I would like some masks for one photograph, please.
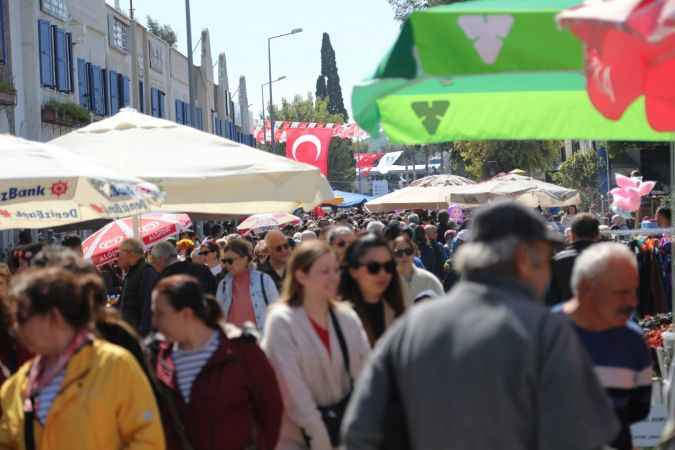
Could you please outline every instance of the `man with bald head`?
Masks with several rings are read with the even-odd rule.
[[[265,242],[269,256],[267,260],[258,270],[269,275],[274,280],[277,290],[281,291],[282,283],[286,273],[286,267],[288,259],[290,255],[290,248],[287,237],[280,230],[270,230],[265,237]]]
[[[614,243],[601,243],[584,250],[576,260],[572,271],[571,286],[574,298],[553,310],[565,313],[574,322],[577,333],[593,360],[597,376],[613,403],[616,414],[621,424],[621,431],[610,446],[619,450],[633,449],[630,431],[630,425],[646,418],[649,414],[651,395],[651,357],[643,339],[641,329],[629,319],[637,306],[637,293],[639,278],[636,256],[625,245]]]

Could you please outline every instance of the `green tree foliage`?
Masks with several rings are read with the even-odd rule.
[[[394,10],[395,16],[397,19],[402,21],[406,19],[413,11],[430,7],[447,4],[457,3],[466,0],[387,0]]]
[[[454,149],[463,161],[466,173],[474,179],[481,179],[489,176],[489,169],[493,168],[496,173],[507,172],[516,169],[521,169],[531,173],[536,171],[549,169],[558,156],[562,143],[558,141],[472,141],[470,142],[458,142],[454,143]]]
[[[601,194],[598,190],[598,180],[597,176],[599,165],[597,154],[593,151],[580,151],[575,153],[562,164],[559,171],[553,174],[554,181],[558,184],[570,188],[578,190],[582,198],[581,210],[591,210],[598,209],[600,205],[600,198]]]
[[[291,102],[286,99],[282,99],[281,107],[274,109],[275,119],[279,121],[300,122],[335,123],[344,123],[344,118],[339,114],[334,114],[329,111],[327,99],[315,99],[310,92],[305,98],[297,94]]]
[[[340,114],[343,118],[344,122],[348,121],[349,117],[344,105],[342,91],[337,66],[335,52],[330,41],[329,33],[324,33],[322,38],[321,59],[321,75],[317,81],[317,86],[316,93],[318,98],[328,97],[328,111],[333,114]],[[323,92],[323,85],[320,86],[322,76],[325,78],[325,95]]]
[[[147,26],[150,32],[162,39],[172,47],[176,47],[177,41],[177,36],[175,32],[170,25],[162,25],[151,17],[147,15]]]
[[[352,191],[353,182],[356,176],[355,163],[353,154],[354,150],[351,140],[338,138],[337,137],[332,139],[329,149],[329,162],[328,164],[329,168],[328,179],[332,187],[339,190]]]
[[[284,98],[280,108],[275,107],[275,119],[280,121],[295,122],[340,123],[344,123],[343,115],[330,113],[328,109],[328,99],[315,99],[310,92],[305,98],[297,94],[291,102]],[[333,138],[329,147],[328,160],[329,171],[328,179],[332,186],[337,189],[350,190],[356,175],[353,144],[347,139]],[[262,148],[265,150],[285,157],[285,143],[277,143],[273,149],[268,143]]]

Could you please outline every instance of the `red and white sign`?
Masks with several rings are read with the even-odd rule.
[[[287,131],[286,150],[286,156],[291,159],[318,167],[324,176],[328,176],[328,156],[329,146],[334,132],[330,129],[313,128],[315,129],[290,129]]]
[[[334,136],[345,139],[359,140],[368,138],[368,134],[360,128],[355,123],[349,124],[322,123],[304,122],[291,122],[275,121],[275,142],[282,142],[286,141],[288,131],[292,129],[331,129]],[[261,144],[270,141],[270,121],[265,121],[265,130],[259,125],[255,132],[257,142]]]
[[[131,217],[122,219],[111,222],[85,240],[82,245],[83,254],[86,260],[91,260],[94,265],[99,266],[107,264],[116,260],[119,254],[119,246],[124,240],[133,236],[133,221]],[[146,248],[166,239],[176,236],[182,231],[190,227],[192,223],[187,214],[148,213],[140,216],[141,238]]]
[[[356,168],[360,170],[366,176],[370,171],[377,163],[384,154],[383,152],[378,152],[376,153],[354,153],[354,157],[356,161]]]

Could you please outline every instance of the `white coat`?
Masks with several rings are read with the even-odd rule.
[[[303,435],[303,431],[309,436],[312,450],[328,450],[332,448],[328,434],[317,407],[331,405],[339,402],[348,394],[351,388],[336,332],[329,318],[330,355],[309,320],[304,308],[279,303],[272,306],[268,313],[262,346],[275,370],[280,385],[285,408],[280,439],[276,450],[298,450],[307,448]],[[356,380],[362,369],[371,349],[360,319],[348,303],[336,303],[333,307],[344,336],[349,354],[351,376]]]

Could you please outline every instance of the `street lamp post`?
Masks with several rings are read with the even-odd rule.
[[[265,119],[265,106],[264,91],[264,87],[270,83],[266,82],[261,85],[262,112],[262,120],[263,126],[262,124],[264,142],[266,142],[266,133],[264,121]],[[277,79],[271,82],[274,83],[284,80],[287,76],[282,76]]]
[[[268,39],[268,77],[269,89],[270,111],[270,115],[271,143],[273,150],[275,145],[274,126],[274,120],[273,97],[272,86],[273,82],[272,79],[271,56],[271,40],[283,37],[300,33],[303,31],[302,28],[296,28],[290,31],[292,32],[270,37]]]

